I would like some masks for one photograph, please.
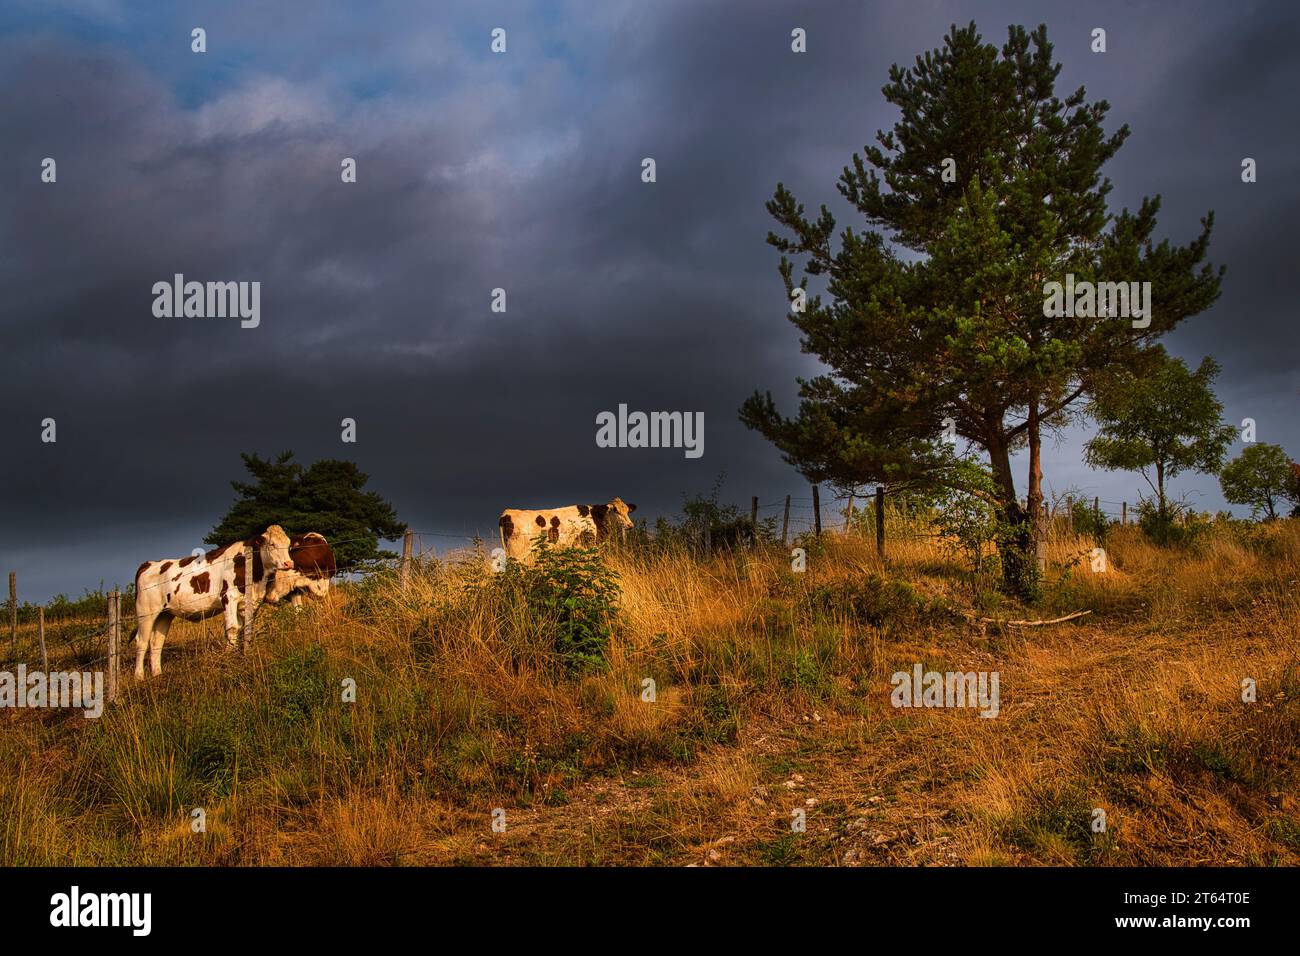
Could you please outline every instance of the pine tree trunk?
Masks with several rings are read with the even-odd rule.
[[[1029,470],[1027,496],[1027,508],[1029,521],[1032,527],[1032,532],[1035,537],[1041,532],[1043,495],[1042,490],[1041,439],[1039,413],[1036,396],[1029,405],[1027,430],[1029,457]]]
[[[1028,596],[1032,593],[1036,575],[1034,539],[1035,525],[1035,511],[1020,506],[1016,493],[1008,445],[1000,434],[989,438],[987,446],[989,452],[991,469],[997,486],[1006,532],[996,541],[1002,568],[1003,590],[1016,596]],[[1041,502],[1041,471],[1040,467],[1038,487]]]

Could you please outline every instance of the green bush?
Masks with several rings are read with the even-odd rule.
[[[653,534],[642,524],[628,533],[627,540],[635,543],[639,548],[664,550],[683,549],[695,554],[711,554],[750,548],[758,544],[770,544],[778,539],[777,520],[774,516],[754,521],[749,513],[732,504],[719,504],[719,496],[725,475],[720,475],[709,492],[684,497],[681,516],[676,521],[661,517],[656,520]]]
[[[1165,510],[1161,512],[1155,500],[1143,498],[1136,507],[1139,528],[1152,543],[1165,547],[1191,548],[1205,539],[1212,526],[1206,517],[1189,510],[1179,503],[1167,502]]]
[[[1104,547],[1111,525],[1111,521],[1099,508],[1095,507],[1084,500],[1076,500],[1072,502],[1071,513],[1072,527],[1076,534],[1092,538],[1098,547]]]
[[[819,587],[809,596],[814,611],[844,613],[858,621],[879,627],[891,622],[938,618],[943,616],[943,609],[919,594],[911,584],[900,580],[890,580],[874,573],[862,578]]]
[[[953,492],[942,497],[936,507],[933,523],[945,548],[964,560],[975,575],[1000,573],[997,548],[1003,537],[1003,524],[996,509],[985,499],[975,495],[961,492]]]
[[[533,544],[533,565],[526,565],[510,560],[500,582],[524,601],[532,614],[546,620],[554,627],[556,652],[570,676],[604,667],[618,608],[617,604],[620,593],[616,574],[604,565],[595,548],[555,548],[540,536]]]

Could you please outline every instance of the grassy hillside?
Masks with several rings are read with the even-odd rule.
[[[1250,530],[1223,525],[1186,550],[1155,549],[1132,527],[1111,532],[1112,574],[1088,573],[1085,539],[1055,539],[1043,602],[1033,609],[1003,605],[932,538],[894,544],[883,567],[868,539],[830,534],[809,550],[807,572],[792,573],[789,552],[774,549],[697,558],[684,551],[608,553],[602,558],[619,583],[606,666],[587,667],[560,608],[544,610],[516,574],[494,575],[481,559],[427,564],[404,595],[385,577],[339,588],[329,606],[263,612],[253,654],[223,654],[214,624],[173,626],[160,680],[127,681],[123,699],[95,721],[71,712],[0,711],[0,864],[1023,864],[1300,864],[1300,524],[1292,521]],[[973,710],[892,708],[889,676],[919,663],[927,669],[1000,672],[1001,716],[982,720]],[[1043,618],[1087,607],[1093,615],[1052,627],[1016,628],[980,619]],[[1258,702],[1242,703],[1241,681],[1258,681]],[[190,810],[205,809],[206,833],[191,832]],[[1106,833],[1090,830],[1094,807],[1106,810]],[[805,809],[807,832],[791,832],[793,809]],[[344,679],[356,681],[356,703],[341,701]],[[645,677],[656,681],[655,702],[641,700]],[[505,810],[505,832],[492,832],[493,809]]]

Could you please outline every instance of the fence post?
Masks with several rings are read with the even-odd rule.
[[[408,527],[404,533],[403,548],[400,569],[400,586],[403,593],[407,591],[409,582],[413,540],[413,531]]]
[[[108,636],[108,649],[106,687],[106,695],[108,702],[116,700],[118,689],[118,657],[120,633],[119,598],[119,593],[115,590],[108,594],[108,615],[109,619]]]
[[[38,607],[38,636],[42,673],[48,674],[48,661],[46,644],[45,639],[45,625],[44,606]]]
[[[821,521],[819,497],[819,486],[814,484],[812,487],[813,505],[814,515],[815,535],[819,537],[821,533]]]
[[[844,528],[846,534],[851,530],[854,504],[854,492],[850,490],[846,512],[846,518]]]
[[[254,551],[251,545],[244,546],[245,585],[242,596],[243,606],[243,636],[241,652],[245,655],[249,652],[254,633],[253,621],[255,604],[253,595],[255,587],[253,579]]]
[[[785,500],[781,539],[783,547],[787,544],[788,538],[788,531],[791,500],[791,495],[787,494]]]
[[[1121,521],[1122,526],[1126,526],[1128,522],[1128,506],[1126,501],[1122,502]]]
[[[757,496],[752,496],[751,501],[751,525],[755,532],[755,539],[757,536],[757,527],[758,505],[759,500]]]
[[[876,526],[876,537],[877,555],[883,562],[885,555],[885,519],[884,515],[885,495],[885,489],[883,485],[877,485],[875,494]]]
[[[16,654],[17,618],[17,603],[16,572],[12,571],[9,574],[10,625],[11,637],[11,653]]]

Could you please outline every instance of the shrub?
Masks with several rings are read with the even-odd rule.
[[[941,610],[926,600],[906,581],[888,580],[877,574],[871,574],[862,579],[846,581],[817,588],[811,595],[812,606],[816,611],[845,613],[857,620],[880,628],[891,621],[908,621],[940,615]]]
[[[554,626],[555,650],[570,675],[603,668],[618,610],[617,604],[620,593],[616,574],[604,565],[597,550],[590,548],[554,548],[540,537],[533,544],[534,563],[530,566],[511,560],[502,575],[502,585],[513,590],[527,605],[531,613],[546,619]]]
[[[1097,507],[1092,506],[1085,500],[1076,500],[1072,503],[1071,512],[1071,520],[1074,531],[1080,535],[1092,538],[1098,547],[1104,547],[1111,525],[1109,518]]]
[[[1002,538],[1003,527],[995,508],[986,500],[978,496],[962,492],[954,492],[944,496],[938,503],[933,525],[943,537],[943,545],[965,559],[971,571],[978,576],[986,571],[998,572],[996,546]],[[990,560],[992,567],[985,566],[986,559]]]
[[[1163,547],[1191,547],[1204,539],[1212,525],[1204,516],[1191,511],[1180,503],[1168,502],[1163,514],[1154,499],[1142,498],[1137,505],[1138,525],[1149,541]]]
[[[776,518],[772,517],[754,522],[748,513],[744,513],[734,504],[720,504],[718,498],[725,475],[721,474],[708,494],[698,494],[684,499],[680,521],[674,522],[660,517],[656,522],[653,538],[647,534],[641,539],[645,542],[653,540],[655,546],[661,549],[683,547],[695,553],[719,553],[771,542],[777,539]]]

